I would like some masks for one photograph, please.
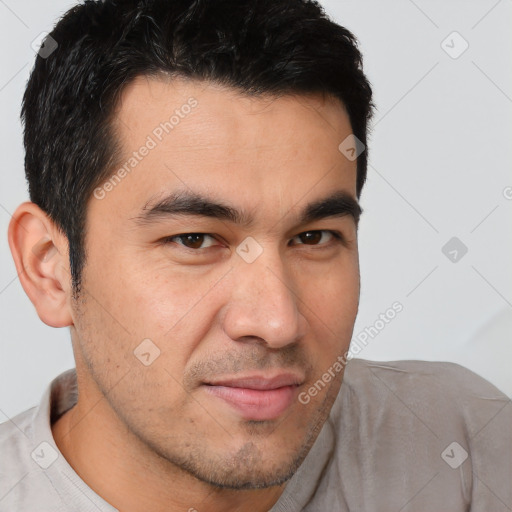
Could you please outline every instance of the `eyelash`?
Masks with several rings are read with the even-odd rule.
[[[300,237],[302,235],[309,233],[328,233],[332,235],[336,242],[341,243],[344,245],[346,244],[346,240],[342,233],[334,230],[310,230],[298,234],[294,238]],[[178,239],[183,238],[190,235],[202,235],[207,236],[213,239],[216,239],[215,236],[209,233],[193,232],[188,233],[184,233],[176,235],[169,236],[162,239],[161,242],[165,245],[169,244],[174,243],[174,239]],[[190,251],[197,252],[211,248],[211,246],[204,248],[200,248],[196,249],[188,247],[183,244],[176,243],[185,249]],[[311,244],[301,243],[300,245],[315,247],[327,247],[333,244],[328,243],[318,244]]]

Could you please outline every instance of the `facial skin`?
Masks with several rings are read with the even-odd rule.
[[[356,220],[349,214],[328,216],[304,223],[301,219],[304,208],[337,192],[356,198],[356,161],[347,160],[337,147],[351,132],[348,115],[337,100],[316,96],[248,97],[226,87],[198,82],[140,77],[125,89],[114,123],[124,152],[113,174],[152,136],[158,144],[100,200],[93,196],[88,204],[85,265],[79,302],[72,301],[66,240],[38,207],[28,202],[18,208],[10,228],[10,243],[23,285],[43,321],[54,326],[70,326],[80,392],[78,403],[52,426],[55,441],[72,467],[94,491],[123,512],[150,510],[266,511],[277,501],[286,483],[303,460],[326,419],[341,384],[343,371],[305,405],[297,397],[309,388],[348,350],[359,301],[359,273]],[[195,194],[241,211],[253,221],[245,224],[198,214],[145,214],[168,194]],[[198,102],[160,142],[153,134],[156,127],[191,98]],[[237,385],[282,388],[273,392],[235,391],[234,401],[250,400],[239,408],[221,397],[233,392],[233,378],[253,378]],[[242,244],[250,236],[263,251],[252,263],[244,260],[237,248],[253,253],[255,247]],[[133,353],[146,338],[145,350],[152,362],[147,367]],[[33,256],[32,247],[46,236],[42,251],[54,251],[48,258]],[[206,235],[179,238],[192,232]],[[340,232],[342,242],[328,231]],[[161,351],[155,360],[153,344]],[[254,401],[275,404],[253,406]]]

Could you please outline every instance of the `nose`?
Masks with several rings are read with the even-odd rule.
[[[270,348],[278,349],[297,342],[304,336],[306,327],[306,320],[297,307],[300,302],[293,289],[293,284],[279,257],[265,256],[271,251],[265,251],[257,260],[251,263],[240,262],[235,268],[232,277],[234,283],[231,289],[231,294],[229,302],[226,307],[223,321],[225,333],[233,340],[244,341],[256,339]]]

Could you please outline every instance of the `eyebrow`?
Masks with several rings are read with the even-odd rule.
[[[133,219],[137,223],[142,225],[165,220],[178,216],[201,216],[230,222],[248,228],[254,223],[254,218],[249,212],[237,209],[229,205],[200,194],[191,192],[179,192],[169,194],[151,206],[151,200],[144,206],[140,214]],[[307,204],[299,216],[299,223],[305,224],[326,218],[352,216],[357,226],[363,210],[356,199],[346,191],[337,191],[326,197]]]

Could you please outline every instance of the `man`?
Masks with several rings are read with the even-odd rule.
[[[303,0],[176,0],[118,1],[89,1],[69,11],[46,39],[25,92],[22,115],[25,125],[26,171],[32,200],[19,206],[9,227],[9,242],[22,285],[45,324],[70,328],[76,366],[53,381],[38,406],[0,426],[0,511],[34,511],[289,511],[495,511],[511,509],[512,442],[510,401],[494,387],[462,367],[449,363],[348,361],[347,354],[360,298],[357,229],[360,210],[358,202],[366,176],[368,124],[372,113],[372,94],[353,35],[327,18],[315,2]]]

